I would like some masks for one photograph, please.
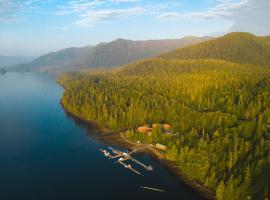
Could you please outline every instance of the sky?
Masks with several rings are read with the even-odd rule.
[[[97,44],[101,42],[108,42],[120,38],[135,40],[162,39],[168,39],[179,38],[192,35],[197,36],[216,35],[228,32],[237,31],[241,31],[250,32],[257,35],[270,35],[270,0],[64,0],[0,0],[0,55],[23,55],[36,57],[45,53],[58,50],[69,47],[77,47]]]

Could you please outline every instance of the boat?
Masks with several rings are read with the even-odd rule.
[[[123,161],[124,159],[122,157],[117,160],[119,161]]]
[[[165,190],[151,187],[141,186],[142,189],[150,190],[158,192],[165,192]]]

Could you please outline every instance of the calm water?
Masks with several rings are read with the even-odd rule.
[[[196,194],[180,182],[168,172],[163,165],[153,160],[148,155],[140,155],[138,159],[153,165],[155,170],[151,173],[146,172],[141,169],[139,170],[144,173],[143,177],[137,175],[124,168],[117,165],[111,160],[105,158],[98,149],[105,145],[86,135],[88,130],[81,124],[76,123],[73,119],[66,114],[59,103],[63,91],[61,87],[55,83],[55,79],[50,75],[27,73],[22,74],[14,73],[9,73],[4,75],[0,75],[0,200],[7,200],[20,199],[27,200],[58,200],[123,199],[168,199],[199,199]],[[161,188],[166,189],[166,193],[159,193],[140,189],[140,185]]]

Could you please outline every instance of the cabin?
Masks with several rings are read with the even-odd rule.
[[[166,130],[170,130],[171,128],[172,127],[168,124],[152,124],[153,129],[154,128],[157,128],[159,126],[164,129]]]
[[[163,128],[167,130],[170,130],[171,128],[172,127],[168,124],[163,124]]]
[[[152,128],[148,125],[147,124],[143,126],[139,126],[136,130],[138,131],[136,132],[147,134],[151,134],[152,130]]]
[[[160,150],[164,151],[168,148],[166,146],[158,143],[156,143],[155,147]]]
[[[169,129],[171,129],[171,126],[168,124],[158,124],[157,123],[150,125],[146,124],[142,126],[137,127],[136,131],[139,133],[147,134],[151,134],[153,129],[158,128],[156,127],[160,127],[162,129],[162,133],[169,135],[173,135],[173,132]]]

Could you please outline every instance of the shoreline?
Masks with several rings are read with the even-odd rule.
[[[129,140],[124,136],[123,131],[127,129],[115,130],[110,130],[98,124],[97,122],[84,119],[81,117],[69,111],[63,106],[61,102],[60,102],[62,106],[66,113],[79,123],[83,123],[87,126],[87,130],[93,130],[93,128],[97,130],[97,133],[88,134],[98,140],[109,145],[113,145],[130,150],[130,151],[135,149],[141,146],[143,144],[138,144]],[[176,163],[165,158],[165,156],[161,154],[152,147],[149,147],[140,151],[141,153],[145,153],[151,156],[152,158],[161,162],[167,170],[177,177],[178,179],[196,192],[197,192],[199,196],[203,199],[210,200],[216,199],[215,193],[211,190],[207,188],[197,181],[188,177],[188,175],[183,172]]]
[[[168,170],[184,183],[194,190],[196,192],[204,199],[216,199],[215,194],[213,191],[208,189],[201,184],[199,183],[195,180],[193,180],[187,176],[184,172],[180,170],[179,166],[174,162],[167,159],[166,160],[166,156],[159,153],[156,149],[152,147],[148,147],[147,149],[141,151],[141,152],[149,154],[150,156],[159,161],[164,165],[167,170]],[[125,137],[123,133],[120,133],[120,137],[122,137],[123,141],[127,143],[132,144],[135,146],[136,143],[131,141],[126,138]],[[139,143],[136,147],[140,147]]]

